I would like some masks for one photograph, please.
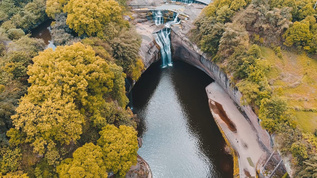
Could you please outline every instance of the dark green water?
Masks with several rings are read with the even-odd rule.
[[[52,20],[47,20],[31,31],[31,37],[43,39],[44,43],[47,45],[46,48],[52,48],[54,51],[56,47],[53,43],[53,42],[49,29],[50,25],[52,22]]]
[[[145,72],[132,90],[134,111],[141,120],[139,128],[139,134],[143,139],[143,145],[138,152],[150,165],[154,178],[187,178],[195,177],[200,178],[210,177],[225,178],[233,177],[233,164],[232,157],[224,152],[225,142],[218,128],[213,119],[208,106],[208,102],[204,87],[214,81],[206,75],[206,74],[195,68],[185,63],[179,62],[174,62],[174,66],[170,68],[161,69],[160,63],[155,63]]]

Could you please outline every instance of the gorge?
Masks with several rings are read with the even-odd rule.
[[[157,11],[153,16],[153,22],[146,22],[144,23],[154,24],[160,28],[155,34],[150,33],[152,40],[147,40],[142,36],[147,49],[146,56],[142,55],[142,46],[140,52],[147,69],[132,91],[134,112],[140,117],[141,121],[139,128],[139,136],[143,137],[144,141],[139,153],[149,164],[152,169],[152,173],[154,177],[183,177],[187,175],[206,177],[231,177],[233,173],[232,157],[228,155],[228,149],[213,119],[208,107],[208,100],[204,88],[212,82],[211,77],[221,86],[242,109],[248,117],[249,121],[257,133],[254,133],[258,138],[263,148],[267,153],[261,164],[270,153],[270,139],[263,129],[258,125],[256,115],[247,107],[243,107],[240,103],[241,94],[234,88],[230,87],[230,82],[222,71],[214,64],[209,61],[184,35],[186,31],[186,25],[191,24],[193,19],[177,26],[179,13],[173,12],[173,20],[169,22],[164,26],[164,19],[162,11]],[[240,170],[239,174],[243,177],[248,174],[254,175],[256,173],[247,169],[247,173]],[[186,62],[203,71],[199,71],[188,65],[178,61],[179,60]],[[177,61],[175,67],[169,68],[165,68],[168,66],[173,66],[172,58]],[[46,45],[52,43],[48,38]],[[152,63],[161,59],[162,62]],[[253,160],[254,164],[260,160]],[[265,169],[262,167],[257,167],[257,169]],[[42,38],[39,32],[37,36]],[[142,29],[137,26],[137,30]],[[43,29],[47,30],[45,26]]]
[[[238,132],[233,134],[226,130],[228,126],[218,123],[222,121],[217,121],[219,128],[223,132],[223,135],[228,141],[234,151],[232,153],[234,156],[234,176],[238,176],[242,177],[259,175],[264,176],[272,176],[275,174],[283,175],[286,171],[286,169],[281,158],[278,153],[272,151],[271,139],[269,134],[263,129],[261,127],[258,121],[258,118],[251,108],[242,104],[240,100],[242,95],[235,86],[233,86],[228,78],[226,73],[223,72],[221,68],[214,63],[203,53],[188,39],[188,35],[193,23],[203,6],[199,4],[184,5],[181,10],[177,7],[171,5],[169,10],[175,13],[179,11],[184,12],[180,18],[181,20],[181,25],[171,25],[171,40],[172,56],[173,60],[180,60],[192,65],[201,70],[214,79],[219,88],[223,88],[220,97],[223,93],[224,97],[219,99],[222,100],[227,97],[231,99],[221,103],[225,109],[225,112],[229,113],[230,119],[234,119],[234,123],[239,122],[237,123],[243,122],[244,126],[241,125],[237,128]],[[158,49],[151,34],[151,31],[159,31],[151,25],[151,22],[145,21],[136,24],[137,30],[141,35],[143,40],[140,52],[145,66],[148,67],[155,61],[161,60],[158,54]],[[227,108],[228,103],[232,103],[231,107],[235,107],[234,112],[229,111],[233,109]],[[219,117],[212,107],[210,109],[214,116]],[[145,18],[141,11],[137,17],[137,18]],[[246,135],[242,136],[244,131],[248,130],[249,136]],[[245,151],[248,146],[247,145],[251,146],[250,151]],[[210,103],[212,97],[208,95]],[[240,143],[242,143],[242,150],[240,150]],[[162,45],[158,44],[162,51]],[[165,3],[164,7],[169,7]],[[164,59],[161,63],[164,64]],[[269,162],[270,167],[267,166]]]

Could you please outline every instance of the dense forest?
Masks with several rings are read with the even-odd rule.
[[[123,18],[129,14],[125,1],[104,0],[30,0],[26,1],[14,0],[1,0],[0,5],[0,105],[0,177],[107,177],[108,173],[124,176],[132,165],[136,165],[138,145],[135,116],[127,106],[129,100],[126,96],[125,79],[134,80],[139,78],[144,67],[138,55],[141,40],[131,24]],[[30,31],[45,21],[49,19],[53,19],[51,34],[57,46],[54,51],[50,48],[46,50],[43,40],[30,37]]]
[[[317,50],[316,46],[317,30],[316,20],[317,16],[316,5],[314,0],[216,0],[205,8],[199,18],[195,23],[195,28],[191,33],[191,39],[215,62],[229,75],[230,79],[243,95],[242,101],[252,107],[259,117],[261,125],[273,135],[276,148],[286,157],[290,157],[295,177],[317,177],[317,171],[317,125],[315,121],[317,117],[316,89]]]

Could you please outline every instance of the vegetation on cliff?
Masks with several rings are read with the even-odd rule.
[[[243,104],[250,104],[259,117],[262,126],[275,136],[278,148],[284,155],[293,155],[292,166],[296,171],[295,176],[312,177],[311,171],[317,169],[317,167],[309,164],[314,158],[307,155],[316,155],[317,131],[317,122],[316,84],[317,79],[316,72],[317,63],[315,58],[316,50],[315,41],[317,12],[314,8],[316,2],[312,0],[295,0],[291,1],[285,0],[268,0],[264,1],[258,0],[235,0],[231,1],[223,0],[216,0],[204,9],[199,19],[195,22],[196,28],[192,30],[192,38],[204,52],[210,55],[211,59],[219,64],[227,73],[243,95],[242,100]]]
[[[77,175],[91,177],[107,177],[110,172],[121,176],[125,175],[132,165],[136,164],[138,147],[135,118],[130,109],[126,107],[128,102],[125,89],[125,77],[135,80],[139,78],[144,67],[139,58],[138,52],[140,45],[140,38],[128,21],[124,20],[123,14],[126,9],[126,2],[110,0],[105,1],[95,0],[86,1],[64,0],[30,0],[26,1],[4,0],[0,2],[0,131],[0,176],[7,177],[68,177]],[[31,38],[27,32],[43,22],[48,17],[55,19],[52,25],[52,35],[57,44],[67,46],[58,46],[55,51],[51,49],[46,49],[43,40]]]

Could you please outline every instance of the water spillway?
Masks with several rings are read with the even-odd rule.
[[[157,43],[160,47],[161,56],[162,62],[162,68],[164,68],[168,66],[172,66],[171,48],[170,31],[171,31],[170,28],[164,28],[155,34],[155,38]]]
[[[172,0],[172,2],[179,2],[187,4],[193,3],[196,1],[192,0]]]
[[[153,11],[153,16],[155,24],[156,25],[160,25],[164,23],[164,20],[162,12],[159,10],[157,11]]]
[[[180,61],[174,61],[173,67],[161,69],[159,62],[151,65],[132,89],[133,98],[134,112],[137,114],[141,121],[138,128],[139,134],[143,139],[143,145],[138,152],[149,164],[153,173],[153,177],[157,178],[174,177],[172,178],[196,177],[200,178],[210,177],[229,178],[233,176],[232,157],[224,151],[225,142],[209,110],[207,97],[205,91],[205,87],[212,82],[212,79],[198,69]]]
[[[179,23],[178,18],[178,14],[179,16],[178,12],[175,16],[174,14],[174,20],[166,23],[164,28],[154,34],[156,43],[160,46],[161,57],[162,61],[162,68],[164,68],[168,66],[173,66],[172,61],[172,59],[171,54],[172,56],[171,48],[171,44],[170,35],[171,31],[170,27],[172,24],[176,24]],[[154,16],[154,20],[156,25],[160,25],[164,23],[163,19],[163,15],[161,11],[159,10],[153,12]]]

